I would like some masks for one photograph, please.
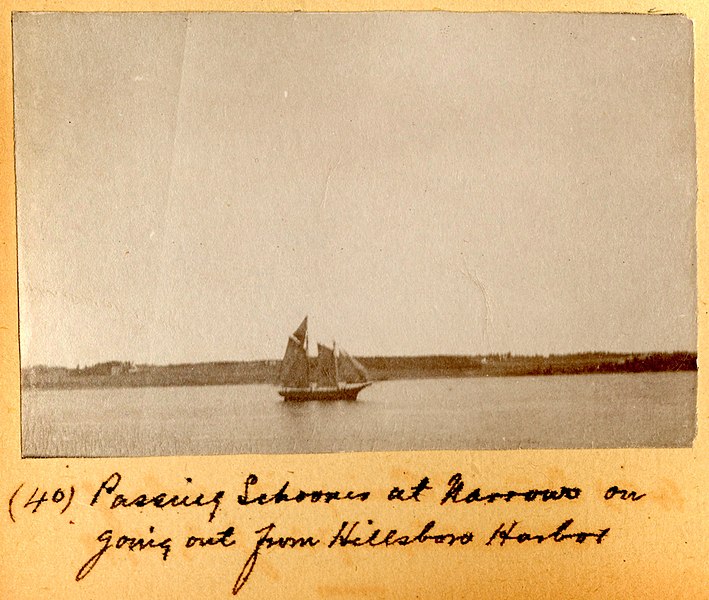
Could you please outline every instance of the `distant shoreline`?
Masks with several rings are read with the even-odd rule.
[[[439,378],[524,376],[682,371],[697,371],[697,353],[677,352],[669,353],[653,352],[636,354],[618,353],[584,353],[563,355],[535,356],[492,355],[480,356],[357,357],[369,372],[372,381]],[[260,360],[253,361],[217,362],[171,365],[138,365],[128,362],[111,361],[74,369],[40,366],[23,369],[21,375],[22,389],[70,389],[189,386],[254,384],[277,384],[281,360]]]

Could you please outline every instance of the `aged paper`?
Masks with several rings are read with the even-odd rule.
[[[706,146],[706,10],[698,4],[594,3],[567,6],[535,2],[431,5],[162,3],[24,3],[5,4],[2,14],[2,290],[2,482],[0,496],[3,597],[375,597],[706,597],[706,390],[702,371],[706,321],[704,153]]]

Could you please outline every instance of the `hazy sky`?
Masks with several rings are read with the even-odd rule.
[[[113,359],[158,363],[281,357],[288,335],[308,313],[316,338],[337,341],[355,354],[384,354],[685,350],[696,349],[694,212],[696,191],[692,87],[692,28],[684,17],[612,15],[424,14],[63,14],[18,14],[14,18],[22,364],[83,364]]]

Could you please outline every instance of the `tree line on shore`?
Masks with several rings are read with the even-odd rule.
[[[629,354],[601,352],[561,355],[516,356],[508,353],[482,356],[455,356],[443,355],[384,357],[358,357],[373,381],[443,377],[518,376],[608,373],[628,373],[697,370],[696,353],[685,352]],[[74,368],[38,366],[22,370],[22,387],[51,388],[131,387],[190,385],[216,385],[270,383],[278,383],[280,360],[254,361],[197,363],[170,365],[141,365],[124,361],[110,361]]]

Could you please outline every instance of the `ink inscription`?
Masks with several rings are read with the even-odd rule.
[[[97,544],[89,556],[82,559],[73,579],[79,583],[98,570],[126,567],[121,557],[126,555],[155,556],[162,561],[175,560],[174,548],[181,547],[196,552],[212,551],[236,565],[231,594],[238,595],[255,574],[259,560],[263,555],[283,552],[343,552],[394,551],[401,547],[436,546],[442,551],[483,552],[492,547],[507,549],[535,545],[598,546],[611,538],[611,526],[600,527],[579,523],[573,513],[575,505],[584,499],[606,502],[621,502],[630,506],[645,499],[647,494],[638,490],[612,485],[601,495],[587,496],[579,486],[533,487],[526,489],[489,489],[467,482],[461,472],[455,472],[440,485],[427,475],[406,483],[382,486],[386,493],[336,486],[325,489],[294,485],[288,480],[276,483],[261,481],[254,472],[246,475],[233,493],[229,484],[221,489],[203,489],[189,476],[158,491],[135,488],[117,471],[110,474],[82,499],[78,491],[87,487],[74,485],[62,487],[20,484],[9,499],[7,506],[11,521],[17,524],[17,513],[55,518],[69,511],[92,510],[116,512],[120,517],[120,525],[104,529],[94,538]],[[509,518],[492,524],[475,520],[476,527],[466,527],[464,515],[461,528],[445,527],[431,513],[417,523],[405,518],[400,524],[385,522],[375,512],[384,502],[403,507],[406,503],[429,505],[430,511],[473,510],[475,506],[500,505],[512,513]],[[283,517],[297,519],[306,505],[319,505],[322,517],[307,531],[291,532],[288,522],[267,521],[251,533],[240,533],[239,514],[252,517],[268,505],[283,505],[287,507]],[[160,527],[157,521],[167,510],[178,516],[179,522],[205,520],[212,530],[204,532],[191,526],[190,535],[178,534]],[[156,522],[141,530],[131,530],[131,514],[153,514]],[[540,506],[539,518],[515,518],[514,509],[521,504]],[[367,504],[368,518],[343,518],[342,510]],[[548,519],[544,506],[563,506],[565,514],[561,520]],[[45,504],[57,506],[56,516],[39,509]],[[218,519],[232,521],[217,527],[213,523]]]

